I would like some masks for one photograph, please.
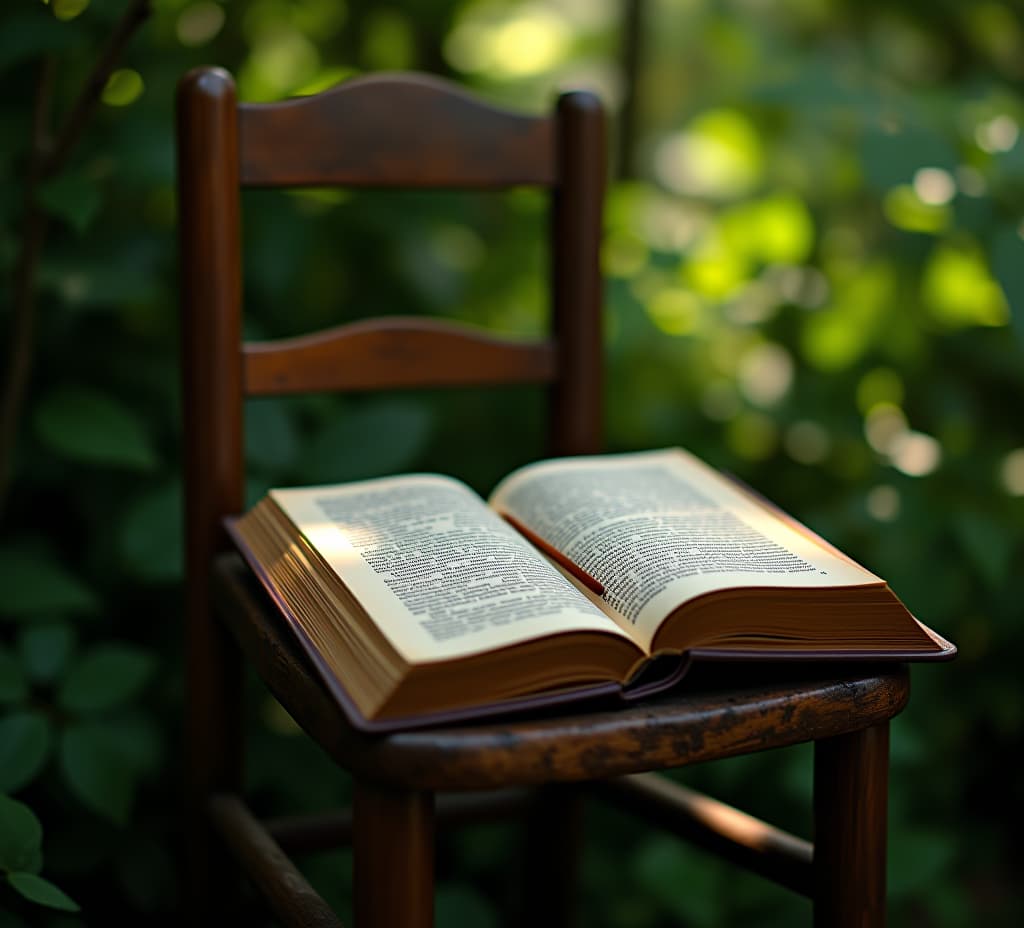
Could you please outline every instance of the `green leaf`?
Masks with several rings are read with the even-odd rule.
[[[0,719],[0,791],[15,792],[31,782],[43,768],[49,755],[51,743],[51,724],[43,713],[35,711],[26,711],[12,714]]]
[[[80,908],[72,899],[56,886],[47,880],[35,874],[26,872],[10,872],[8,876],[8,880],[12,887],[25,898],[40,905],[64,911],[77,912]]]
[[[18,639],[18,651],[22,666],[32,680],[41,683],[50,683],[61,674],[75,648],[76,636],[74,628],[65,622],[52,622],[24,628]]]
[[[90,713],[104,711],[129,701],[143,688],[155,669],[156,661],[151,653],[132,646],[120,644],[99,645],[85,654],[74,664],[62,683],[57,695],[61,707],[77,713]]]
[[[412,465],[429,440],[433,424],[431,412],[426,406],[413,401],[393,398],[370,401],[333,419],[311,444],[304,456],[303,478],[310,482],[334,482],[401,472]]]
[[[180,484],[175,483],[146,493],[129,506],[118,529],[118,549],[122,561],[130,572],[141,579],[152,582],[168,582],[180,579],[183,573],[183,537],[182,496]]]
[[[256,468],[272,471],[281,471],[292,464],[298,454],[298,437],[293,418],[289,413],[289,408],[285,400],[274,398],[248,401],[245,408],[245,432],[247,460]]]
[[[101,204],[101,196],[99,186],[95,180],[81,175],[65,173],[43,185],[37,190],[37,196],[40,203],[50,214],[63,220],[81,235],[86,231],[95,217]]]
[[[147,434],[136,414],[116,400],[91,388],[65,385],[48,393],[35,410],[34,424],[40,439],[52,449],[73,460],[133,470],[149,471],[155,468],[158,462]]]
[[[17,660],[7,649],[0,647],[0,704],[15,704],[23,702],[29,696],[29,687],[23,671]],[[2,741],[0,741],[0,750],[2,750]]]
[[[0,551],[0,588],[4,591],[0,601],[0,614],[16,616],[58,612],[89,612],[97,610],[98,602],[94,594],[51,557],[42,552],[7,548]]]
[[[103,724],[92,722],[71,725],[62,735],[59,750],[62,773],[71,791],[93,812],[117,824],[123,825],[127,823],[133,802],[138,774],[136,766],[124,756],[116,741],[109,736]]]
[[[0,869],[11,871],[36,870],[41,858],[42,827],[32,810],[24,804],[0,793]]]

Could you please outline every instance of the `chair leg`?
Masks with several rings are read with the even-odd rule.
[[[815,747],[814,796],[815,838],[814,861],[814,928],[883,928],[885,921],[889,726],[887,722],[867,729],[818,741]]]
[[[526,826],[526,855],[524,905],[521,921],[535,928],[567,928],[574,923],[576,881],[582,832],[583,799],[581,790],[575,785],[554,784],[540,787],[529,810]]]
[[[186,741],[186,786],[184,830],[185,852],[185,915],[190,925],[223,924],[222,915],[237,904],[240,883],[237,868],[209,820],[208,803],[212,794],[239,792],[242,778],[242,692],[241,657],[237,647],[224,628],[205,614],[205,624],[193,622],[188,640],[189,660],[186,699],[185,737]]]
[[[384,928],[389,925],[407,928],[432,928],[434,919],[434,795],[429,792],[394,790],[357,780],[353,800],[354,914],[355,928]]]

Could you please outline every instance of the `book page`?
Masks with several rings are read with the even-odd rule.
[[[270,496],[330,565],[404,658],[411,663],[463,656],[559,632],[595,630],[626,637],[622,631],[462,483],[448,478],[427,475],[366,481],[343,486],[272,490]]]
[[[707,592],[734,587],[827,587],[883,583],[877,577],[780,516],[773,509],[681,448],[662,451],[570,458],[530,465],[505,478],[492,495],[489,503],[498,511],[509,513],[605,586],[602,599],[635,631],[635,639],[648,650],[659,623],[678,605]]]

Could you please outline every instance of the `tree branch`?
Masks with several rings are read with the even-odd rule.
[[[636,143],[639,70],[642,57],[643,34],[646,17],[646,5],[644,0],[626,0],[622,26],[620,50],[620,64],[623,81],[623,97],[618,122],[617,147],[617,177],[624,180],[633,179],[636,175]]]
[[[56,136],[56,140],[43,166],[43,177],[50,177],[56,174],[63,168],[71,151],[87,125],[118,62],[125,47],[137,29],[144,23],[151,13],[151,0],[133,0],[122,15],[114,29],[103,52],[97,60],[84,85]]]
[[[11,328],[3,392],[0,396],[0,512],[3,507],[10,482],[22,406],[32,360],[34,325],[34,288],[35,274],[45,237],[46,217],[36,203],[36,190],[42,175],[43,164],[49,144],[49,127],[56,62],[49,56],[41,64],[33,106],[32,139],[26,182],[22,233],[19,252],[14,269]]]
[[[34,102],[32,124],[32,141],[27,171],[21,242],[14,269],[10,336],[0,404],[0,513],[4,507],[10,486],[21,417],[34,354],[34,336],[36,319],[35,278],[46,235],[47,217],[38,204],[36,195],[39,184],[61,170],[88,123],[123,50],[129,40],[151,13],[151,0],[132,0],[120,19],[51,146],[50,132],[55,63],[49,56],[41,64]]]

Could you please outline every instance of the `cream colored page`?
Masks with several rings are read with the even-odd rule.
[[[747,493],[681,448],[662,451],[565,459],[531,465],[516,472],[498,486],[489,502],[498,511],[506,511],[605,585],[603,600],[635,628],[635,638],[647,649],[661,620],[680,603],[710,591],[739,586],[825,587],[881,583],[877,577],[786,524]]]
[[[417,476],[368,481],[347,486],[273,490],[272,497],[346,583],[400,653],[411,663],[463,656],[563,631],[596,630],[622,634],[618,628],[500,518],[484,506],[468,487],[447,477]]]

